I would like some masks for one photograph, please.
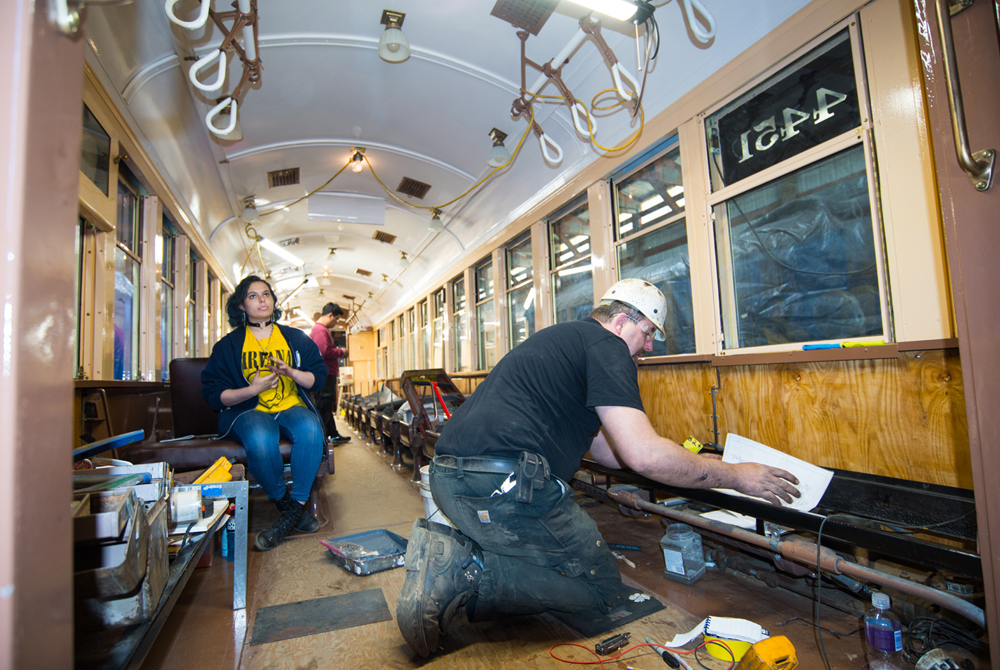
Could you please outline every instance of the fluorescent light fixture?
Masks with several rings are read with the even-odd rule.
[[[681,185],[675,185],[667,189],[667,193],[672,197],[677,198],[675,197],[684,191],[684,187]]]
[[[296,276],[294,277],[289,277],[275,282],[274,289],[281,291],[287,291],[303,282],[304,277],[300,276]]]
[[[636,12],[638,7],[634,4],[625,0],[570,0],[574,3],[614,18],[620,21],[624,21],[632,17]]]
[[[303,319],[311,326],[315,325],[315,322],[308,316],[306,314],[302,309],[297,307],[296,311],[302,319]]]
[[[295,266],[300,266],[304,265],[304,262],[296,256],[285,249],[265,238],[260,238],[259,242],[261,246],[294,265]]]

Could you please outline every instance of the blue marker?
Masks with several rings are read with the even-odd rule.
[[[807,344],[803,345],[803,350],[810,350],[833,349],[837,349],[841,348],[841,344],[831,343],[823,343],[819,344]]]

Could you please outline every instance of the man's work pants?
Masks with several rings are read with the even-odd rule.
[[[430,469],[430,486],[435,501],[453,525],[480,545],[484,555],[483,577],[477,597],[469,603],[469,617],[476,621],[491,620],[503,615],[540,613],[551,610],[574,613],[608,613],[621,585],[618,568],[595,523],[573,499],[571,488],[553,475],[539,491],[534,489],[531,504],[515,502],[515,488],[496,495],[507,476],[503,474],[475,472],[475,458],[463,458],[461,469],[432,463]]]

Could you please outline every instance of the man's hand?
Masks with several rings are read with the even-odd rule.
[[[774,505],[781,505],[779,499],[791,504],[793,497],[797,498],[801,495],[793,485],[799,483],[796,477],[790,473],[782,469],[757,463],[741,463],[732,465],[737,482],[733,488],[745,494],[761,498]]]

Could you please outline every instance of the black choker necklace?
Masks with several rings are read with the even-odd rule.
[[[248,326],[260,328],[265,328],[268,324],[269,326],[269,322],[261,323],[248,322],[250,321],[247,322]]]

